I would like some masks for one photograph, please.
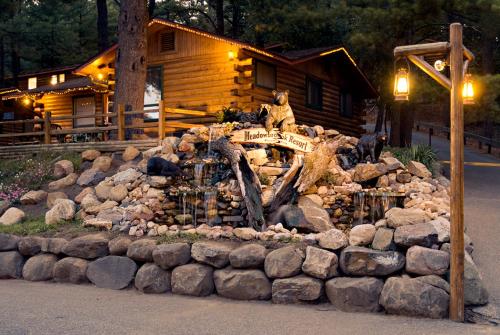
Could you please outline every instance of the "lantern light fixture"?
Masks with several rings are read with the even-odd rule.
[[[23,100],[23,104],[27,106],[30,105],[31,101],[32,100],[27,97],[26,96]]]
[[[409,98],[410,83],[409,82],[409,72],[408,70],[404,68],[400,68],[397,72],[395,76],[394,89],[394,96],[396,101],[407,101]]]
[[[229,61],[233,61],[235,59],[235,55],[234,51],[230,50],[229,52],[228,50],[228,57]]]
[[[103,80],[104,77],[103,73],[98,73],[97,76],[98,80]]]
[[[468,105],[474,104],[474,87],[471,74],[467,73],[469,74],[465,74],[463,81],[463,88],[462,92],[463,104]]]
[[[437,71],[442,72],[445,68],[447,64],[445,63],[447,62],[439,59],[434,62],[434,67]]]

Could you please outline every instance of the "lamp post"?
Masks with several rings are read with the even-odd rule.
[[[462,36],[462,25],[454,22],[450,27],[450,42],[439,42],[433,43],[401,46],[394,48],[394,56],[398,58],[405,57],[436,81],[450,91],[450,173],[451,177],[450,192],[450,213],[451,217],[450,224],[451,259],[450,270],[450,300],[449,311],[450,319],[457,321],[464,321],[464,208],[464,175],[463,164],[464,160],[463,153],[463,98],[469,103],[473,97],[473,90],[469,75],[466,75],[469,62],[473,61],[474,55],[463,45]],[[450,73],[450,78],[440,73],[423,58],[428,55],[442,55],[449,59]],[[469,79],[464,81],[464,76]],[[396,100],[400,100],[396,94]]]

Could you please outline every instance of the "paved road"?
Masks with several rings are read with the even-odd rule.
[[[487,287],[490,293],[490,299],[496,306],[500,308],[500,167],[485,167],[464,165],[465,181],[464,189],[465,193],[465,222],[467,234],[472,238],[475,248],[473,254],[474,259],[480,269]],[[473,162],[500,163],[500,159],[480,152],[471,148],[466,147],[464,151],[464,158],[466,162]],[[439,160],[449,160],[449,141],[443,138],[432,137],[432,146],[438,153]],[[428,134],[414,132],[412,142],[428,144]]]
[[[134,290],[116,291],[98,288],[88,285],[69,285],[50,283],[37,283],[18,280],[2,280],[0,284],[0,334],[16,335],[27,334],[48,335],[61,334],[70,335],[86,334],[99,335],[128,334],[209,335],[233,335],[240,334],[273,335],[278,334],[295,335],[321,334],[350,335],[394,334],[403,335],[418,334],[463,335],[500,334],[500,327],[495,327],[455,323],[450,321],[398,317],[378,314],[344,313],[331,310],[329,305],[309,306],[290,306],[253,302],[238,302],[215,297],[203,298],[192,298],[168,294],[158,295],[143,295]]]

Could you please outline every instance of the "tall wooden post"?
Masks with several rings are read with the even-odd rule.
[[[451,83],[450,106],[450,159],[451,193],[450,203],[451,217],[451,229],[450,233],[451,247],[450,288],[450,319],[457,321],[464,321],[464,212],[463,208],[464,204],[464,173],[463,164],[464,160],[463,153],[464,148],[463,139],[463,104],[462,100],[463,70],[463,55],[464,53],[462,35],[462,26],[458,23],[453,23],[450,27],[450,73]]]
[[[125,112],[123,104],[118,104],[117,122],[118,132],[118,140],[120,141],[124,141],[125,139]]]
[[[165,110],[163,100],[160,100],[159,103],[159,107],[158,126],[158,136],[159,140],[163,140],[165,137]]]
[[[46,111],[44,117],[44,143],[47,144],[51,144],[51,113],[50,111]]]

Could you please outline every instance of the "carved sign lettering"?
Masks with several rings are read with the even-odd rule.
[[[250,128],[232,132],[230,135],[230,141],[237,143],[255,143],[275,145],[285,147],[294,150],[305,152],[312,152],[314,145],[310,138],[297,134],[289,132],[281,132],[276,127],[269,132],[267,132],[265,128]]]

